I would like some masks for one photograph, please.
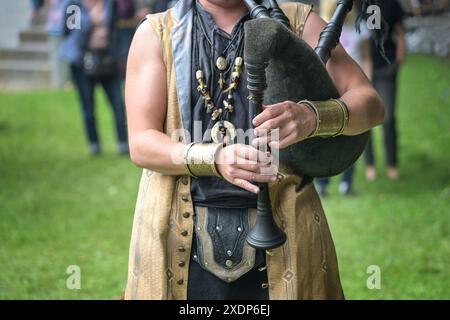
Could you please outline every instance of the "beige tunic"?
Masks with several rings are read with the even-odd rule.
[[[143,170],[136,207],[130,250],[128,281],[124,299],[187,299],[188,270],[193,230],[193,205],[190,193],[190,179],[186,176],[169,176],[147,170]],[[282,181],[270,185],[271,200],[276,221],[285,231],[288,239],[282,247],[270,251],[267,255],[267,266],[270,299],[343,299],[343,294],[340,283],[336,256],[333,242],[319,198],[312,183],[302,186],[303,178],[284,171]],[[163,58],[166,66],[168,95],[165,125],[165,133],[171,136],[175,129],[183,128],[178,101],[172,51],[172,29],[177,23],[170,8],[167,12],[148,16],[148,21],[161,41]],[[282,9],[290,19],[293,29],[301,36],[306,19],[311,10],[310,6],[297,3],[282,4]]]

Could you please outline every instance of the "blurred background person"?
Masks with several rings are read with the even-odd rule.
[[[342,30],[342,34],[340,40],[342,45],[347,52],[360,66],[366,75],[370,78],[372,73],[372,61],[371,52],[370,33],[363,21],[360,27],[360,32],[356,31],[355,24],[357,13],[356,6],[347,17]],[[342,195],[351,196],[356,194],[353,187],[353,182],[354,166],[352,166],[342,174],[342,179],[339,185],[339,191]],[[330,20],[336,8],[337,0],[328,0],[324,1],[321,1],[320,11],[322,16],[326,21]],[[327,195],[327,188],[330,182],[330,178],[320,178],[315,180],[319,194],[323,197]]]
[[[178,1],[162,0],[154,0],[152,6],[153,12],[158,13],[156,12],[161,12],[165,11],[174,5]]]
[[[386,55],[390,63],[381,56],[373,42],[371,46],[371,52],[373,63],[373,74],[372,81],[375,88],[380,95],[385,105],[385,120],[383,125],[384,141],[387,166],[387,175],[390,179],[395,180],[399,179],[398,160],[398,139],[395,113],[397,89],[397,76],[399,68],[404,62],[406,52],[405,31],[403,24],[404,13],[400,3],[396,0],[380,0],[379,3],[381,10],[381,14],[389,26],[387,37],[384,44]],[[366,166],[366,179],[372,181],[376,179],[377,175],[373,145],[373,139],[370,138],[365,151]]]
[[[115,0],[116,12],[116,22],[115,20],[117,43],[117,47],[114,49],[117,50],[119,70],[121,77],[125,78],[125,70],[128,53],[137,23],[135,16],[136,8],[134,0]]]
[[[97,83],[101,84],[107,96],[113,112],[116,126],[119,153],[128,155],[128,148],[124,107],[120,73],[118,66],[118,55],[115,31],[115,13],[113,0],[65,0],[64,9],[71,5],[77,5],[80,9],[80,16],[81,28],[66,29],[66,36],[60,51],[60,59],[69,62],[73,80],[78,92],[83,112],[85,125],[91,154],[95,155],[101,153],[101,148],[98,135],[94,107],[95,96],[94,92]]]
[[[32,10],[30,19],[30,23],[33,27],[33,25],[37,25],[39,22],[39,17],[41,9],[44,7],[45,3],[45,1],[43,0],[32,0]]]
[[[137,26],[141,20],[145,18],[146,15],[152,12],[152,6],[155,0],[115,0],[116,4],[116,29],[118,57],[119,70],[123,79],[125,76],[126,62],[127,60],[129,48]]]
[[[135,4],[136,11],[135,12],[135,18],[138,24],[147,16],[145,15],[155,12],[153,8],[155,1],[156,0],[134,0]]]
[[[148,14],[161,12],[167,10],[169,7],[170,1],[166,0],[115,0],[116,12],[116,24],[117,50],[119,70],[122,79],[125,79],[126,65],[128,56],[128,52],[137,26]]]
[[[47,26],[47,31],[49,36],[51,76],[51,86],[54,88],[63,88],[68,83],[69,75],[68,69],[66,64],[58,58],[58,52],[64,40],[65,25],[64,20],[65,16],[64,11],[64,0],[50,0],[49,4]]]

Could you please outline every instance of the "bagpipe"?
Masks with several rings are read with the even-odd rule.
[[[290,22],[275,0],[262,1],[244,0],[250,11],[251,19],[245,25],[244,61],[246,66],[250,105],[255,116],[262,111],[262,105],[269,105],[288,100],[296,102],[303,100],[319,101],[339,98],[340,95],[326,69],[326,64],[334,48],[338,45],[345,19],[356,3],[359,13],[355,26],[357,28],[366,17],[367,7],[376,3],[376,1],[339,0],[334,14],[320,35],[317,46],[314,50],[296,34],[291,29]],[[341,173],[355,163],[362,153],[368,140],[369,132],[353,136],[340,136],[329,138],[316,137],[299,142],[279,151],[279,160],[296,174],[311,177],[330,177]],[[260,192],[258,196],[256,223],[246,239],[250,245],[258,249],[271,249],[281,246],[286,240],[286,235],[276,224],[273,217],[267,184],[259,184]],[[373,36],[382,54],[383,30],[374,30]]]

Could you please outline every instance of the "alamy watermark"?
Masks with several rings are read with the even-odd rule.
[[[270,163],[269,166],[261,168],[260,174],[265,175],[272,175],[278,173],[279,163],[279,148],[271,148],[270,153],[268,150],[267,145],[262,145],[256,148],[260,152],[256,153],[250,153],[243,155],[240,154],[221,159],[216,159],[216,164],[243,164],[252,161],[263,163]],[[182,142],[186,145],[194,141],[202,141],[205,139],[209,141],[214,131],[208,128],[204,133],[201,126],[203,126],[202,121],[194,121],[192,133],[188,130],[182,129],[178,129],[173,132],[171,136],[172,141]],[[254,129],[243,130],[237,127],[233,144],[238,144],[247,145],[247,141],[251,141],[255,138]],[[273,129],[271,130],[260,130],[259,138],[264,137],[268,138],[270,143],[277,145],[279,142],[279,129]],[[185,159],[179,157],[178,151],[174,149],[171,155],[171,162],[178,165],[183,164]],[[194,164],[199,164],[210,159],[196,158]],[[223,142],[222,137],[217,137],[219,142]]]
[[[66,12],[67,17],[66,22],[66,27],[70,30],[81,29],[81,8],[77,5],[71,5],[67,7]],[[371,5],[367,7],[366,13],[368,15],[366,23],[368,29],[370,30],[381,29],[381,20],[382,22],[381,13],[381,8],[377,5]]]
[[[75,5],[71,5],[67,7],[66,12],[67,17],[66,24],[67,29],[72,30],[78,29],[77,30],[81,29],[81,9],[79,6]]]
[[[373,30],[377,29],[377,30],[381,29],[381,8],[377,5],[369,5],[366,12],[368,16],[367,19],[366,23],[367,27],[369,30]]]
[[[71,265],[67,267],[66,272],[69,275],[66,280],[66,288],[70,290],[80,290],[81,288],[81,268],[77,265]]]
[[[380,290],[381,288],[381,268],[377,265],[371,265],[367,267],[366,273],[370,275],[367,279],[366,284],[367,288],[370,290]]]

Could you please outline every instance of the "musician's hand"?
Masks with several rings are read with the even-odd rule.
[[[254,118],[253,123],[255,127],[255,134],[257,137],[252,143],[255,148],[267,144],[272,148],[283,149],[294,143],[304,140],[309,137],[316,127],[316,116],[314,112],[305,105],[289,101],[263,107],[264,111]],[[275,129],[279,129],[279,136],[278,141],[272,141],[270,131]]]
[[[256,194],[259,193],[259,188],[250,182],[260,182],[264,183],[276,181],[276,171],[272,174],[261,174],[263,167],[267,170],[271,167],[272,157],[250,146],[242,144],[233,144],[220,150],[216,160],[218,170],[224,178],[229,182],[248,191]]]

